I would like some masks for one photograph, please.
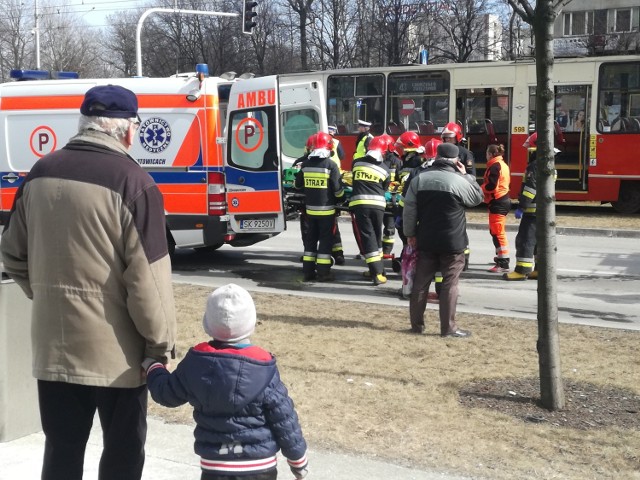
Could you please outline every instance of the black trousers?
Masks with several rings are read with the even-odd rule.
[[[535,268],[536,238],[536,215],[526,214],[522,216],[516,239],[516,263],[515,272],[523,274],[529,274]]]
[[[353,225],[353,232],[356,238],[356,242],[373,278],[379,274],[384,274],[384,266],[382,263],[382,221],[384,217],[384,211],[378,208],[364,207],[356,207],[351,212],[351,221]]]
[[[147,385],[134,388],[120,388],[98,387],[59,382],[53,382],[38,380],[38,392],[41,421],[45,437],[45,448],[41,480],[82,480],[85,451],[96,409],[98,412],[103,432],[103,450],[99,466],[99,480],[141,480],[145,457],[144,448],[147,430]]]
[[[310,274],[317,271],[318,274],[325,275],[329,273],[332,265],[331,255],[334,236],[334,228],[337,218],[333,215],[307,215],[306,225],[307,229],[303,237],[304,248],[303,261],[303,273]]]
[[[201,480],[277,480],[277,470],[275,469],[270,471],[266,472],[240,476],[241,475],[219,475],[203,471],[201,476]]]

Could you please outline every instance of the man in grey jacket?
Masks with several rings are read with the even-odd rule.
[[[104,448],[99,468],[99,479],[139,480],[142,474],[146,433],[147,390],[140,362],[149,356],[165,364],[174,344],[176,325],[162,196],[155,182],[127,153],[135,138],[139,123],[137,98],[134,93],[120,86],[102,85],[87,90],[80,110],[79,133],[62,149],[46,155],[36,163],[18,190],[10,218],[2,235],[1,247],[5,269],[33,302],[32,317],[33,373],[37,380],[41,420],[46,439],[42,480],[73,480],[82,478],[84,454],[96,409],[99,415],[103,431]]]
[[[437,156],[432,166],[422,172],[411,181],[404,200],[403,223],[403,230],[409,245],[419,251],[413,286],[410,299],[410,312],[411,330],[415,333],[423,333],[425,328],[424,315],[426,309],[428,289],[437,271],[441,271],[443,278],[439,299],[440,332],[442,337],[467,337],[471,335],[470,331],[458,329],[455,319],[458,294],[458,281],[465,264],[466,232],[465,208],[479,205],[483,199],[483,194],[474,176],[467,174],[464,164],[458,159],[458,147],[452,144],[444,143],[437,146]]]

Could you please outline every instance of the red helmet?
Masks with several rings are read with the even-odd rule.
[[[461,141],[463,137],[462,130],[461,126],[459,124],[452,122],[448,122],[445,126],[441,134],[441,138],[450,137],[455,137],[457,142]]]
[[[408,131],[401,134],[395,144],[400,147],[404,150],[414,150],[421,146],[420,142],[420,138],[416,132]]]
[[[380,135],[380,138],[384,140],[387,144],[387,150],[390,152],[396,153],[397,155],[397,151],[395,145],[395,141],[392,136],[389,136],[391,135],[384,133],[386,134]]]
[[[528,137],[523,145],[526,148],[536,148],[537,146],[537,132],[535,132]]]
[[[325,132],[318,132],[315,137],[315,142],[314,149],[324,149],[331,150],[333,145],[333,141],[331,135]]]
[[[425,152],[424,156],[428,159],[432,159],[436,157],[437,155],[437,146],[441,144],[442,144],[442,140],[434,138],[432,138],[425,143]]]
[[[367,152],[367,156],[374,158],[378,163],[382,163],[384,156],[388,150],[388,140],[382,136],[377,136],[372,139],[369,143]]]
[[[317,134],[317,133],[309,136],[306,142],[305,147],[306,152],[311,152],[315,147],[315,142]]]

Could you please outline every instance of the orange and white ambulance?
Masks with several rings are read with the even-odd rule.
[[[45,154],[62,147],[77,131],[80,104],[86,91],[98,84],[116,84],[132,90],[138,97],[141,122],[137,140],[129,152],[133,158],[152,175],[163,193],[168,227],[167,234],[170,246],[216,249],[223,245],[246,246],[278,234],[286,229],[286,209],[281,172],[302,154],[307,137],[326,126],[326,116],[320,112],[326,102],[320,84],[277,76],[244,79],[208,77],[205,65],[199,64],[196,73],[178,75],[167,78],[130,78],[19,81],[0,84],[0,223],[6,223],[17,190],[34,163]]]

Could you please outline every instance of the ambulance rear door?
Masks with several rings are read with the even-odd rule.
[[[239,80],[232,86],[229,99],[226,132],[225,176],[227,208],[232,231],[239,234],[275,234],[285,230],[284,200],[282,190],[280,131],[279,122],[279,93],[277,75],[259,78]]]

